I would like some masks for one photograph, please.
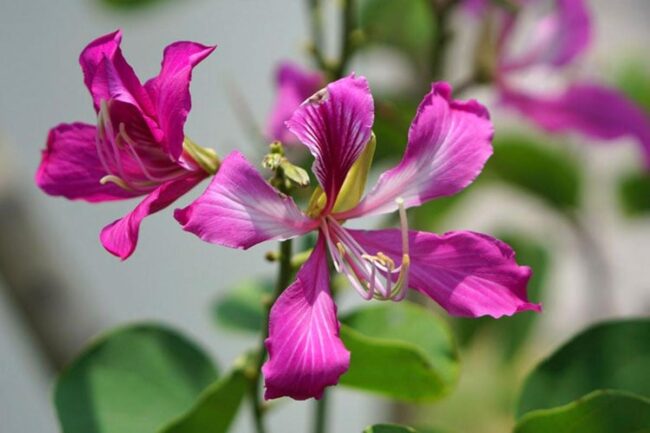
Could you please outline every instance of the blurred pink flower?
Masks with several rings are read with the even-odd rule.
[[[266,344],[270,356],[263,367],[267,399],[288,396],[297,399],[320,398],[326,386],[334,385],[348,368],[350,355],[340,339],[336,308],[331,295],[326,255],[328,250],[336,270],[344,275],[364,299],[401,300],[409,287],[429,296],[453,315],[499,317],[527,310],[540,311],[540,306],[527,302],[526,289],[531,272],[529,268],[517,265],[512,249],[500,241],[485,235],[466,231],[450,232],[443,235],[407,230],[406,209],[439,197],[453,195],[468,186],[478,175],[492,152],[493,127],[485,108],[475,101],[462,102],[451,99],[451,87],[445,83],[436,83],[420,105],[411,126],[403,159],[393,168],[383,173],[372,190],[361,200],[367,170],[375,144],[371,131],[374,119],[373,100],[365,78],[352,75],[334,82],[302,104],[287,122],[287,127],[310,151],[315,159],[312,168],[320,184],[306,214],[302,212],[291,198],[275,190],[240,153],[234,152],[225,159],[219,171],[205,192],[187,208],[176,211],[175,216],[185,229],[206,241],[234,248],[246,249],[266,240],[292,238],[313,231],[318,231],[318,240],[309,258],[298,272],[296,279],[280,296],[271,309],[269,335]],[[353,230],[342,227],[347,219],[399,211],[401,229],[375,230]]]
[[[80,61],[86,85],[91,94],[98,120],[96,126],[83,123],[61,124],[50,130],[45,149],[36,176],[36,183],[47,194],[94,202],[112,201],[145,196],[132,212],[105,227],[100,234],[101,242],[108,251],[122,259],[128,258],[136,247],[140,223],[148,215],[166,207],[210,174],[201,155],[210,159],[210,152],[190,143],[185,143],[183,127],[191,107],[189,88],[192,68],[210,54],[215,48],[191,42],[177,42],[165,48],[160,74],[142,85],[132,69],[123,57],[120,47],[122,32],[117,31],[94,40],[81,52]]]
[[[276,83],[277,93],[275,101],[268,120],[266,135],[269,140],[277,140],[287,144],[292,144],[297,143],[296,137],[290,133],[285,124],[301,103],[311,96],[325,85],[324,77],[319,72],[306,70],[290,62],[283,62],[279,66],[276,72]]]
[[[500,27],[497,45],[496,83],[500,91],[502,104],[516,110],[549,132],[578,132],[590,138],[602,140],[613,140],[625,137],[633,137],[641,144],[646,166],[650,169],[650,116],[640,107],[618,90],[596,83],[585,81],[569,82],[564,89],[558,92],[541,94],[522,89],[512,83],[514,75],[538,66],[544,66],[551,69],[560,70],[575,62],[586,50],[591,42],[593,28],[585,0],[553,0],[551,11],[537,21],[523,53],[513,54],[513,41],[523,11],[542,2],[540,0],[518,0],[521,11],[515,12],[500,11]],[[486,2],[481,0],[466,0],[466,6],[475,13],[485,9]]]

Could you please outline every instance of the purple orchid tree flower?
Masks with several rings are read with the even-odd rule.
[[[269,140],[276,140],[289,145],[297,143],[297,139],[286,127],[285,122],[290,119],[293,113],[300,105],[304,101],[320,89],[326,84],[323,75],[319,72],[306,70],[295,64],[290,62],[282,62],[278,67],[276,71],[275,83],[277,90],[276,98],[268,120],[266,134]]]
[[[183,127],[191,107],[191,99],[189,89],[192,69],[216,48],[192,42],[176,42],[165,48],[160,74],[142,85],[122,54],[120,47],[121,30],[101,37],[90,43],[81,53],[80,60],[85,83],[92,96],[94,109],[97,114],[97,125],[81,123],[61,124],[50,130],[35,181],[46,194],[87,201],[92,203],[127,199],[142,196],[146,197],[130,213],[105,227],[101,232],[100,238],[103,245],[108,251],[124,260],[132,254],[137,244],[139,227],[143,218],[166,207],[201,181],[216,171],[219,162],[214,152],[200,147],[185,138]]]
[[[339,323],[331,293],[327,257],[328,250],[336,270],[344,275],[364,299],[403,300],[409,287],[428,296],[453,315],[475,317],[485,315],[499,317],[527,310],[540,311],[541,307],[527,301],[526,288],[532,270],[516,263],[514,251],[503,242],[482,234],[464,231],[450,232],[443,235],[408,230],[406,209],[439,197],[453,195],[468,186],[478,175],[492,152],[493,127],[485,108],[475,101],[461,102],[452,99],[450,85],[437,82],[422,102],[412,123],[404,156],[398,165],[382,174],[374,188],[362,199],[365,179],[376,144],[372,132],[374,117],[373,100],[365,78],[352,75],[331,83],[302,104],[286,124],[316,158],[312,168],[319,183],[306,212],[302,212],[293,200],[272,187],[240,153],[234,151],[223,162],[219,171],[205,192],[187,208],[176,211],[175,216],[185,229],[208,242],[245,249],[267,240],[285,240],[316,230],[319,237],[310,256],[297,273],[296,279],[279,297],[271,308],[269,336],[266,341],[269,357],[263,367],[267,399],[288,396],[295,399],[320,398],[325,387],[334,385],[349,366],[350,354],[339,337]],[[347,219],[398,211],[401,223],[399,229],[377,230],[353,230],[342,227]]]
[[[513,42],[522,12],[540,3],[540,0],[518,0],[519,12],[500,11],[500,29],[497,37],[495,81],[499,90],[502,104],[517,111],[545,130],[553,133],[576,132],[597,140],[615,140],[624,137],[632,137],[640,143],[646,167],[650,169],[650,118],[644,110],[618,90],[589,81],[574,81],[568,84],[560,92],[539,94],[523,89],[513,84],[513,78],[518,74],[540,66],[550,70],[561,70],[573,64],[588,48],[592,38],[592,25],[586,2],[582,0],[552,0],[553,8],[535,24],[524,53],[514,53]],[[488,0],[466,0],[465,4],[474,14],[486,11]]]

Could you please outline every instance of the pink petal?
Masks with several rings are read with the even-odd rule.
[[[206,177],[205,173],[197,172],[182,178],[164,183],[147,195],[136,207],[132,212],[108,225],[101,231],[100,240],[107,251],[123,260],[127,259],[134,251],[137,244],[140,224],[145,217],[161,210],[168,206],[181,196],[185,194]]]
[[[120,30],[103,36],[90,43],[82,52],[79,59],[84,75],[84,81],[93,98],[95,110],[98,112],[101,100],[117,99],[134,105],[149,115],[153,115],[153,107],[147,94],[133,70],[123,57],[120,47],[122,34]]]
[[[369,214],[379,214],[393,211],[397,208],[395,201],[399,196],[403,199],[406,207],[416,206],[434,198],[455,194],[470,184],[478,175],[492,152],[491,142],[493,134],[493,127],[486,109],[474,100],[463,102],[451,99],[451,88],[449,84],[441,82],[433,84],[432,90],[421,103],[409,131],[408,144],[402,161],[395,167],[383,173],[374,188],[356,207],[337,216],[344,219]]]
[[[530,268],[517,265],[514,252],[509,246],[498,240],[482,234],[470,232],[449,232],[441,236],[432,233],[411,231],[409,235],[410,259],[409,286],[432,298],[452,315],[474,317],[488,315],[497,318],[504,315],[511,315],[525,310],[540,311],[542,306],[528,302],[526,294],[526,287],[531,274]],[[350,234],[372,255],[380,251],[394,259],[397,264],[401,263],[401,231],[394,229],[367,231],[348,230]]]
[[[304,101],[315,93],[324,86],[324,77],[318,72],[313,72],[305,70],[292,63],[287,62],[280,64],[276,74],[276,79],[277,95],[267,125],[267,135],[270,140],[278,140],[284,143],[291,143],[296,142],[296,137],[290,133],[285,124],[285,122],[291,118],[294,112],[300,105]]]
[[[586,50],[592,37],[591,21],[587,7],[583,0],[555,0],[554,10],[539,21],[532,33],[532,39],[526,46],[525,54],[512,58],[504,58],[500,60],[502,71],[510,71],[530,66],[536,64],[545,64],[555,67],[561,67],[571,62]],[[509,26],[507,18],[504,25]]]
[[[646,167],[650,167],[650,116],[641,108],[619,91],[598,85],[582,83],[575,83],[559,95],[539,96],[502,88],[502,99],[504,104],[517,110],[547,131],[555,133],[562,132],[577,132],[591,138],[606,140],[614,140],[624,137],[634,137],[641,145]]]
[[[329,274],[323,238],[319,239],[310,257],[297,274],[296,281],[285,290],[273,305],[270,315],[269,336],[265,342],[270,357],[262,367],[266,387],[265,398],[270,399],[286,396],[299,400],[310,398],[321,398],[325,387],[337,384],[339,377],[349,368],[350,354],[339,337],[339,325],[336,315],[336,307],[330,294],[329,281]]]
[[[286,124],[290,131],[302,141],[316,158],[312,168],[327,196],[327,203],[325,214],[334,204],[339,191],[348,172],[365,147],[370,138],[374,115],[373,99],[365,78],[352,75],[326,85],[326,90],[303,104]]]
[[[90,202],[99,202],[123,199],[137,196],[137,193],[127,191],[111,183],[101,185],[100,180],[107,174],[97,154],[96,135],[96,126],[80,123],[61,124],[50,130],[47,141],[47,147],[42,153],[42,159],[35,177],[36,184],[48,195],[61,196],[71,199],[80,199]]]
[[[206,46],[192,42],[177,42],[167,46],[164,52],[161,70],[158,76],[148,81],[145,86],[155,106],[157,120],[165,138],[163,142],[166,149],[176,161],[181,156],[184,137],[183,127],[191,107],[190,83],[193,68],[215,50],[216,46]]]
[[[272,239],[288,239],[305,233],[312,230],[318,226],[318,221],[307,218],[296,205],[292,198],[282,194],[272,187],[246,159],[240,152],[232,152],[222,163],[216,175],[204,193],[188,207],[175,211],[175,217],[183,226],[184,230],[193,233],[205,241],[230,247],[246,249],[261,242]]]

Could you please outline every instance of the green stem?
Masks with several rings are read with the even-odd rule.
[[[256,365],[255,366],[255,378],[251,382],[251,396],[255,429],[256,433],[266,433],[266,429],[264,421],[264,411],[263,402],[260,393],[262,386],[262,380],[261,369],[267,354],[265,343],[266,338],[268,337],[269,319],[271,307],[280,295],[289,284],[293,273],[293,269],[291,264],[292,252],[292,240],[288,240],[280,242],[279,257],[280,266],[276,286],[271,298],[266,306],[264,326]]]
[[[347,65],[351,59],[354,47],[352,43],[353,33],[356,27],[356,2],[353,0],[343,0],[341,15],[342,29],[340,44],[341,44],[339,60],[333,72],[333,78],[338,79],[342,77],[346,71]]]
[[[458,0],[446,0],[439,3],[432,1],[431,8],[435,25],[435,35],[431,45],[431,58],[430,62],[431,72],[431,79],[438,80],[442,79],[444,72],[444,64],[447,46],[451,38],[451,32],[449,28],[449,18],[452,11]]]
[[[323,36],[322,13],[322,6],[320,0],[310,0],[308,1],[311,36],[312,40],[310,50],[315,62],[319,69],[325,72],[329,70],[329,67],[323,53]]]
[[[320,400],[315,401],[313,433],[326,433],[327,429],[327,420],[328,398],[328,391],[326,390],[323,394]]]

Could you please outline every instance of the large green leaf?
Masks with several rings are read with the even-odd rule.
[[[454,342],[447,326],[431,312],[420,306],[405,301],[398,304],[387,303],[360,308],[342,319],[341,337],[351,353],[351,363],[349,371],[341,377],[341,384],[405,401],[429,401],[437,399],[448,393],[456,383],[459,372],[458,356]]]
[[[650,173],[644,172],[630,173],[620,181],[619,188],[619,195],[622,207],[629,216],[637,216],[650,213]]]
[[[487,317],[477,319],[459,318],[455,320],[458,339],[464,345],[470,343],[478,330],[488,328],[493,332],[501,351],[503,361],[510,361],[519,351],[526,341],[534,323],[540,315],[531,311],[525,311],[510,317],[503,317],[497,320]],[[530,300],[534,302],[541,302],[543,298],[543,288],[547,279],[550,255],[546,248],[538,242],[521,233],[508,232],[496,236],[511,246],[516,253],[517,262],[522,265],[528,265],[534,272],[529,282],[527,293]]]
[[[205,390],[192,410],[162,430],[162,433],[225,433],[231,424],[238,410],[242,400],[248,388],[248,381],[244,374],[244,368],[235,369]]]
[[[57,413],[64,433],[156,433],[167,423],[189,410],[203,390],[217,378],[217,370],[205,353],[188,339],[175,331],[161,325],[151,323],[133,325],[117,329],[97,339],[62,373],[55,386],[54,397]]]
[[[579,164],[566,152],[538,142],[533,138],[521,135],[507,135],[496,137],[494,144],[494,154],[486,166],[485,174],[499,179],[537,197],[553,207],[563,211],[577,208],[580,204],[582,189],[582,175]]]
[[[112,8],[125,10],[138,9],[168,2],[170,0],[97,0],[101,3],[107,6]]]
[[[514,433],[650,433],[650,400],[631,394],[618,391],[596,391],[584,397],[561,407],[530,412],[519,421],[515,428]]]
[[[618,81],[620,88],[626,93],[628,97],[635,101],[650,113],[650,71],[640,63],[630,63],[623,68]]]
[[[262,328],[264,320],[263,316],[264,312],[264,298],[270,296],[273,289],[273,283],[269,280],[248,280],[242,282],[223,297],[217,300],[213,306],[213,315],[217,323],[224,327],[235,330],[255,333],[259,333]]]
[[[534,369],[526,381],[518,405],[518,416],[534,410],[550,408],[566,404],[595,390],[606,389],[625,391],[650,398],[650,318],[633,320],[613,321],[599,324],[583,332],[572,339]]]
[[[366,41],[371,45],[378,44],[393,47],[403,53],[419,67],[424,67],[424,63],[428,61],[431,41],[436,30],[431,7],[427,4],[427,0],[363,0],[360,17],[361,26],[364,32]]]
[[[382,424],[370,426],[365,429],[363,433],[416,433],[416,430],[409,427],[391,424]]]

